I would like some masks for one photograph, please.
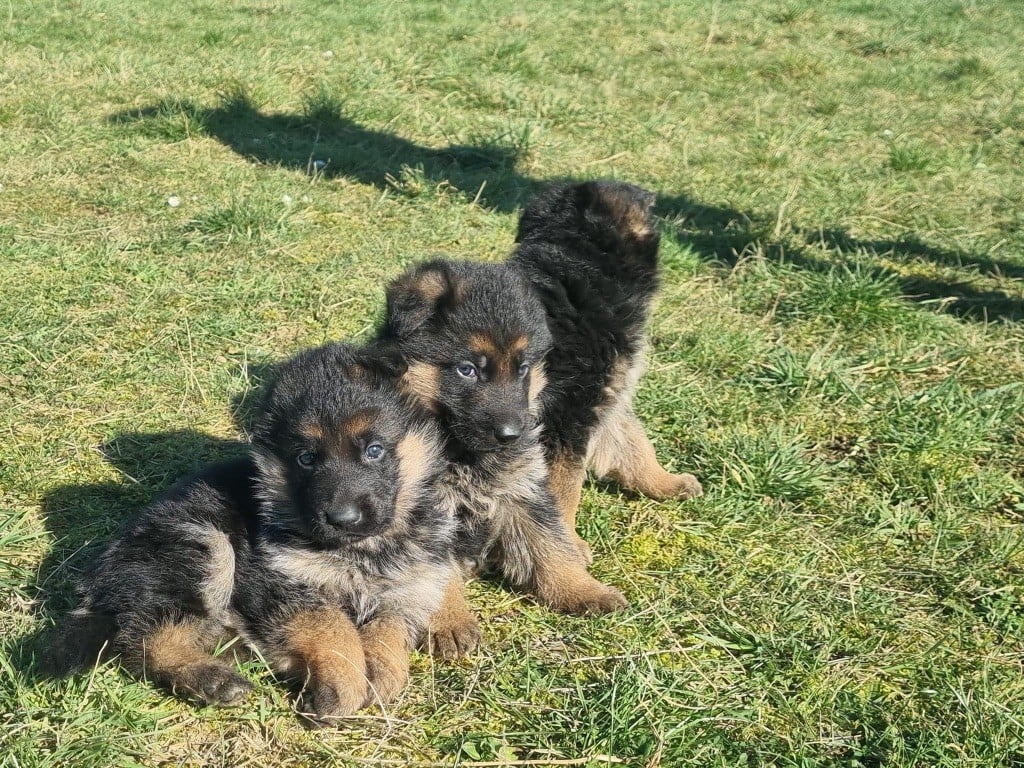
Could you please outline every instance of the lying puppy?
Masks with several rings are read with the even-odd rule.
[[[546,321],[553,338],[551,350],[545,358],[547,385],[542,392],[543,440],[553,491],[570,530],[575,531],[575,518],[586,469],[656,499],[700,496],[702,487],[693,474],[671,474],[661,467],[653,448],[633,410],[632,400],[645,366],[646,328],[659,279],[658,252],[660,238],[652,213],[654,195],[638,187],[608,180],[548,188],[524,212],[519,223],[516,249],[509,262],[525,276],[544,308]],[[589,547],[579,539],[581,549],[589,559]]]
[[[412,269],[388,287],[386,324],[379,333],[381,341],[395,345],[407,366],[402,379],[406,391],[434,414],[443,431],[448,468],[441,484],[440,500],[446,512],[459,520],[456,552],[467,574],[494,567],[515,585],[532,590],[540,602],[570,613],[605,612],[627,605],[620,591],[600,583],[587,573],[585,560],[551,492],[538,419],[541,393],[545,383],[544,358],[552,344],[543,306],[520,270],[509,265],[438,261]],[[430,623],[429,646],[434,653],[451,658],[474,649],[480,640],[479,628],[465,601],[462,578],[451,583],[443,606]]]
[[[452,575],[451,548],[455,524],[448,507],[436,502],[435,483],[444,466],[437,426],[419,415],[376,370],[375,353],[337,344],[307,351],[279,366],[256,421],[251,455],[211,467],[183,483],[135,517],[102,554],[84,585],[81,606],[72,612],[52,652],[51,665],[64,673],[94,662],[101,651],[119,655],[123,666],[191,699],[220,706],[239,702],[252,686],[228,662],[210,655],[220,640],[239,634],[277,669],[302,683],[301,708],[317,719],[347,715],[373,702],[392,700],[408,679],[408,650],[419,643]]]

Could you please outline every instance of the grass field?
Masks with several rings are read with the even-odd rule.
[[[0,766],[624,765],[629,766],[1008,766],[1024,764],[1024,75],[1024,17],[1016,0],[669,1],[411,2],[14,0],[0,9],[0,634]],[[394,709],[365,712],[333,731],[306,731],[267,669],[247,663],[258,692],[244,710],[195,709],[125,676],[112,664],[70,681],[41,680],[34,663],[43,631],[70,602],[69,580],[120,521],[200,463],[238,450],[247,406],[267,364],[305,345],[366,334],[380,317],[384,280],[433,253],[497,260],[510,251],[518,209],[548,179],[602,177],[626,179],[659,192],[665,285],[653,324],[651,364],[637,404],[667,465],[699,475],[708,494],[695,502],[661,504],[590,484],[579,516],[600,578],[622,587],[633,604],[625,614],[589,619],[558,616],[488,582],[471,585],[487,648],[456,666],[414,656],[412,683]]]

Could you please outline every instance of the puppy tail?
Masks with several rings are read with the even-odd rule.
[[[87,608],[79,608],[67,615],[63,623],[57,627],[53,639],[44,653],[41,662],[42,671],[48,676],[57,678],[64,677],[94,666],[101,658],[115,635],[117,626],[112,616],[94,612]]]

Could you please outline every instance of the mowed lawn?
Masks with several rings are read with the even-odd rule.
[[[0,19],[0,766],[622,765],[627,766],[1007,766],[1024,764],[1024,66],[1024,13],[1018,1],[577,0],[414,2],[12,0]],[[366,711],[331,730],[304,729],[287,692],[258,660],[244,662],[257,690],[245,708],[218,711],[185,705],[107,665],[70,681],[42,680],[35,662],[53,620],[72,603],[71,581],[123,519],[202,463],[237,451],[266,365],[295,350],[331,339],[365,337],[381,316],[384,283],[407,265],[436,254],[492,260],[510,252],[519,209],[549,179],[628,179],[658,192],[665,277],[638,407],[667,466],[702,478],[707,495],[690,503],[653,503],[610,485],[587,485],[579,520],[596,554],[594,573],[625,590],[632,607],[617,616],[561,617],[489,581],[470,586],[487,646],[462,664],[446,664],[415,654],[411,685],[392,709]]]

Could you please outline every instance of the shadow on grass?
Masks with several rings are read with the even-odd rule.
[[[827,250],[860,251],[900,262],[923,261],[940,267],[970,269],[1015,280],[1024,277],[1024,266],[975,255],[959,253],[927,245],[912,235],[890,240],[865,240],[852,237],[845,230],[817,228],[796,229],[803,245],[789,241],[782,245],[772,233],[776,222],[765,217],[731,208],[705,205],[685,195],[659,196],[657,210],[659,215],[675,223],[673,233],[680,243],[687,245],[705,260],[731,267],[755,244],[760,246],[768,259],[811,271],[827,272],[837,267],[837,262],[826,257]],[[908,276],[876,262],[871,266],[881,276],[891,276],[896,280],[905,299],[917,303],[938,306],[944,311],[966,320],[988,321],[997,320],[1018,321],[1024,319],[1024,299],[1001,290],[985,290],[966,281],[924,278],[918,275]]]
[[[525,142],[513,136],[471,145],[452,145],[438,149],[426,147],[389,132],[366,128],[345,115],[340,101],[323,96],[308,101],[302,114],[271,114],[261,111],[246,94],[239,92],[225,97],[218,108],[206,108],[171,98],[147,107],[110,115],[109,122],[151,135],[177,141],[196,131],[212,137],[250,161],[332,178],[340,177],[407,195],[416,195],[425,188],[446,185],[459,191],[464,197],[504,213],[514,212],[553,179],[538,179],[518,173],[516,166],[525,150]],[[885,256],[894,261],[919,261],[946,268],[964,268],[1009,279],[1024,278],[1024,266],[983,256],[955,252],[928,245],[912,234],[891,239],[867,240],[853,238],[847,231],[819,226],[795,227],[796,236],[779,245],[774,221],[756,213],[704,204],[687,194],[660,194],[657,212],[674,223],[674,235],[706,261],[732,266],[755,243],[769,258],[811,270],[828,271],[837,265],[823,255],[827,250],[858,251]],[[1019,295],[979,288],[967,281],[910,277],[878,265],[880,274],[894,276],[907,300],[938,307],[965,320],[1024,320],[1024,302]],[[825,248],[819,256],[815,244]]]
[[[125,521],[168,489],[177,481],[194,473],[205,465],[244,453],[247,447],[243,442],[222,439],[191,430],[155,433],[126,433],[100,446],[103,456],[122,474],[122,481],[57,486],[45,495],[42,506],[45,525],[56,543],[40,567],[36,587],[37,632],[20,640],[13,649],[12,658],[18,669],[35,679],[47,676],[40,661],[53,636],[53,625],[76,604],[75,581]]]
[[[474,145],[452,145],[436,149],[420,145],[391,133],[369,129],[344,116],[339,105],[326,101],[309,104],[302,114],[270,114],[260,111],[246,95],[235,94],[226,98],[218,108],[201,108],[189,102],[163,101],[149,107],[111,115],[109,121],[116,124],[142,124],[146,130],[172,138],[180,120],[212,137],[250,161],[330,178],[343,177],[362,183],[415,195],[418,182],[433,187],[444,183],[456,189],[468,199],[506,213],[514,210],[542,186],[540,181],[519,174],[515,167],[523,151],[522,141],[513,135]]]

